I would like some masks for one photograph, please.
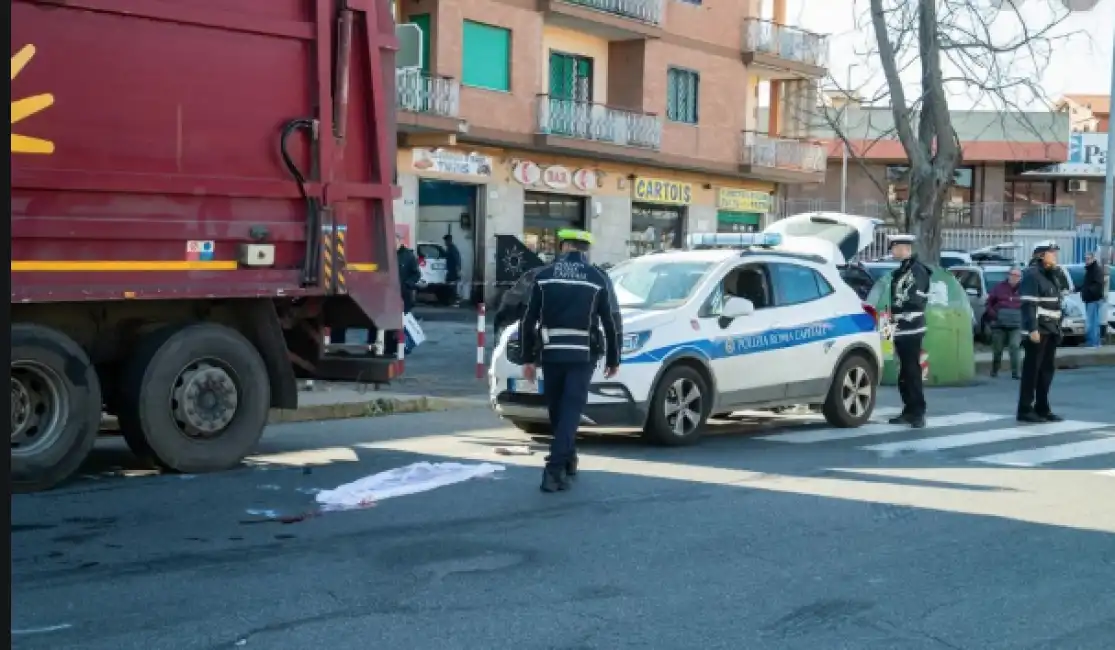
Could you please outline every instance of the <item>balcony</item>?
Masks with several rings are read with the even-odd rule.
[[[787,138],[773,137],[760,133],[746,131],[741,134],[741,172],[759,179],[782,183],[815,183],[824,181],[827,162],[825,146],[811,142]]]
[[[662,120],[656,115],[618,109],[590,102],[553,98],[548,95],[539,95],[537,99],[538,137],[541,145],[573,151],[617,155],[623,157],[645,157],[647,153],[657,152],[661,148]]]
[[[400,131],[410,133],[434,132],[439,133],[457,133],[467,131],[467,124],[459,117],[460,101],[460,85],[456,79],[433,75],[417,69],[396,69],[396,104],[398,111],[397,123]]]
[[[548,23],[592,34],[610,40],[628,40],[640,38],[660,38],[663,33],[663,21],[665,14],[665,0],[539,0],[539,6],[545,14]]]
[[[820,78],[826,74],[829,50],[828,37],[764,20],[751,18],[744,21],[742,44],[742,59],[744,64],[754,69],[756,73],[769,79]]]

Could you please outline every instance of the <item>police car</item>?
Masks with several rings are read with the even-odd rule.
[[[623,314],[622,364],[616,377],[606,380],[598,367],[581,424],[590,428],[639,428],[651,440],[668,446],[696,442],[708,417],[740,410],[806,404],[817,405],[833,426],[854,428],[868,421],[874,408],[882,364],[881,342],[875,310],[864,304],[855,291],[842,280],[838,267],[872,242],[877,220],[829,213],[815,213],[786,218],[761,234],[695,234],[687,238],[687,250],[652,254],[628,260],[608,270]],[[518,327],[509,327],[500,335],[489,370],[490,398],[494,409],[504,419],[528,433],[544,434],[549,431],[542,370],[533,382],[523,380],[518,359]]]

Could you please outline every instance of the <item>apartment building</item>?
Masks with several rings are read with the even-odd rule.
[[[416,24],[422,32],[423,61],[420,68],[398,70],[399,180],[404,195],[396,203],[396,222],[411,241],[436,241],[451,233],[462,251],[465,275],[480,283],[496,277],[495,235],[514,234],[541,255],[553,254],[557,229],[582,227],[596,234],[595,261],[613,262],[653,250],[680,245],[687,232],[758,230],[771,211],[778,187],[824,180],[826,151],[808,138],[808,114],[827,64],[827,39],[786,24],[784,0],[774,0],[771,16],[760,18],[760,0],[397,0],[396,22]],[[759,120],[759,92],[769,93],[770,110]]]
[[[1090,95],[1072,94],[1064,96],[1056,102],[1055,109],[1070,115],[1071,128],[1073,132],[1086,133],[1106,133],[1109,127],[1110,111],[1110,95]]]
[[[961,142],[963,163],[956,171],[946,211],[946,226],[955,227],[1003,228],[1008,227],[1071,228],[1099,220],[1097,183],[1078,180],[1094,172],[1104,153],[1096,144],[1103,137],[1096,134],[1070,134],[1070,114],[1061,111],[1009,112],[952,110],[951,120]],[[779,202],[782,214],[813,210],[842,210],[899,222],[909,187],[908,160],[896,135],[891,108],[851,105],[845,114],[836,112],[844,107],[831,107],[814,128],[815,135],[824,144],[829,161],[824,181],[787,187]],[[844,143],[829,125],[845,119],[851,152],[845,175],[843,165]]]

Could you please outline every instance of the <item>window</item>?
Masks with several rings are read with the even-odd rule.
[[[965,290],[976,290],[976,296],[983,296],[983,289],[981,279],[979,273],[975,271],[958,269],[952,269],[951,271]]]
[[[771,307],[773,303],[768,268],[764,265],[750,264],[750,265],[734,269],[729,273],[713,292],[705,306],[701,311],[701,315],[705,317],[716,317],[720,315],[724,304],[729,298],[740,297],[751,301],[756,310]]]
[[[834,290],[827,280],[811,268],[794,264],[781,263],[773,265],[776,281],[776,288],[778,299],[778,305],[783,306],[801,304],[822,298],[833,293]]]
[[[625,261],[610,270],[609,276],[613,283],[619,307],[633,307],[641,309],[670,309],[682,304],[691,296],[713,264],[709,262],[662,262],[651,256]]]
[[[431,64],[430,60],[431,54],[431,45],[432,35],[430,14],[418,14],[410,17],[410,22],[418,26],[421,31],[422,38],[421,47],[422,62],[421,69],[423,73],[429,73]]]
[[[571,100],[577,102],[590,102],[594,99],[592,95],[593,75],[593,62],[591,58],[551,51],[549,61],[549,93],[552,99],[561,100]]]
[[[467,86],[500,91],[510,91],[511,49],[511,34],[509,30],[472,21],[465,21],[463,25],[462,70],[462,83]]]
[[[699,74],[693,71],[670,67],[667,73],[667,118],[672,121],[697,125],[699,116],[698,106],[699,86]]]

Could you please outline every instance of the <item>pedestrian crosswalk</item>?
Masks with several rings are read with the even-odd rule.
[[[761,436],[756,439],[774,443],[799,445],[820,444],[852,440],[858,448],[885,456],[939,452],[959,455],[969,461],[988,466],[1017,467],[1074,468],[1074,462],[1081,462],[1092,467],[1097,463],[1110,467],[1115,461],[1115,423],[1079,420],[1033,424],[1018,423],[1012,415],[981,412],[966,412],[929,417],[924,430],[886,423],[886,419],[895,416],[900,409],[882,408],[876,410],[870,423],[855,429],[825,428],[799,428]],[[1086,470],[1115,479],[1115,468]]]

